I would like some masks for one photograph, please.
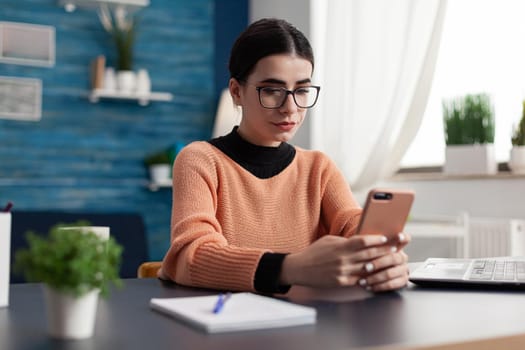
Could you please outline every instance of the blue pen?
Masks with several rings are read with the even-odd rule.
[[[224,293],[219,294],[218,299],[214,307],[213,312],[215,314],[217,314],[221,312],[227,300],[231,297],[231,293],[229,292],[225,294],[222,294]]]

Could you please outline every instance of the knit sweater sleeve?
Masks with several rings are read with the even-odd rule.
[[[218,180],[213,160],[201,145],[194,146],[190,145],[181,151],[177,157],[173,167],[173,200],[171,222],[171,245],[163,260],[162,267],[162,274],[175,282],[186,285],[227,290],[235,290],[254,291],[254,278],[258,263],[265,250],[259,249],[233,246],[229,244],[221,232],[221,227],[215,215],[218,203],[217,192]]]
[[[323,186],[322,190],[321,209],[322,213],[321,220],[321,227],[324,234],[338,235],[349,237],[355,234],[362,214],[362,209],[355,199],[348,183],[341,172],[332,160],[327,157],[323,160],[326,164],[321,177]]]

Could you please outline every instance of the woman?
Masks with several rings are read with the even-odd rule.
[[[361,214],[361,209],[354,199],[347,183],[332,161],[320,152],[300,149],[287,143],[294,135],[304,120],[307,109],[315,106],[320,88],[311,84],[314,62],[311,46],[305,36],[288,22],[276,19],[262,19],[249,26],[237,39],[232,49],[229,64],[230,75],[229,90],[235,104],[242,109],[242,121],[230,134],[205,142],[193,142],[180,152],[173,167],[173,204],[171,230],[171,245],[163,261],[159,276],[186,285],[219,289],[255,291],[264,293],[285,292],[293,285],[324,287],[359,285],[373,291],[393,290],[405,286],[408,279],[407,256],[401,249],[410,239],[401,233],[399,242],[388,242],[384,236],[374,235],[354,236]]]

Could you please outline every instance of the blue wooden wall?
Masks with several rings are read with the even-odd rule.
[[[224,34],[215,32],[215,4],[213,0],[151,0],[150,6],[142,10],[135,48],[135,69],[144,68],[149,71],[153,91],[171,92],[175,98],[170,102],[152,102],[149,106],[143,107],[134,102],[108,101],[92,104],[87,100],[90,61],[99,54],[107,55],[108,65],[113,65],[115,59],[110,37],[102,28],[94,11],[83,9],[68,14],[58,6],[58,0],[1,0],[0,21],[9,21],[51,25],[56,27],[56,64],[52,69],[0,63],[0,75],[38,78],[43,80],[42,120],[31,122],[0,119],[0,206],[8,200],[14,201],[15,208],[27,210],[64,210],[76,212],[138,212],[142,214],[148,231],[150,258],[156,260],[161,259],[169,245],[169,226],[171,203],[171,189],[150,192],[146,186],[148,173],[142,163],[145,155],[178,142],[208,139],[212,128],[219,86],[223,82],[217,76],[217,67],[227,66],[216,61],[214,42]],[[237,18],[238,27],[226,33],[231,37],[246,24],[247,8],[245,0],[241,13],[227,15]]]

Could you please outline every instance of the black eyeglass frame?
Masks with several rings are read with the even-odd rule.
[[[287,97],[291,94],[295,103],[297,107],[304,109],[308,109],[314,107],[319,97],[319,92],[321,88],[320,86],[309,85],[309,86],[298,87],[292,90],[289,90],[282,87],[276,87],[263,86],[255,87],[258,93],[259,100],[260,104],[263,108],[270,109],[279,109],[285,104]],[[283,99],[282,103],[278,106],[274,107],[268,107],[264,105],[261,99],[261,90],[268,88],[277,89],[282,90],[286,94]],[[309,107],[304,107],[299,105],[296,99],[295,93],[296,91],[305,88],[314,88],[316,91],[316,97],[313,103]]]

